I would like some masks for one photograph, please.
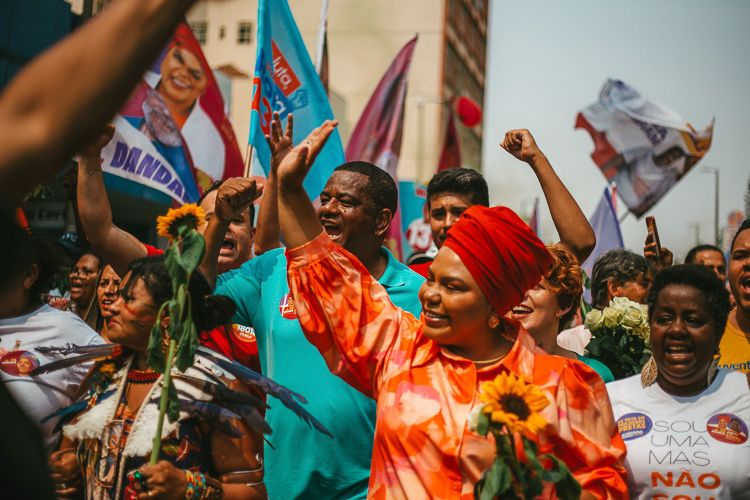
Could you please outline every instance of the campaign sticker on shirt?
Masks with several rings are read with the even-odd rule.
[[[647,415],[640,413],[631,413],[621,416],[617,421],[618,426],[621,436],[624,441],[632,440],[644,436],[649,433],[652,428],[652,421]]]
[[[38,358],[32,353],[28,351],[12,351],[7,353],[0,358],[0,369],[9,375],[21,377],[29,377],[28,373],[40,365]]]
[[[232,326],[234,326],[234,330],[236,333],[236,337],[240,340],[244,342],[256,342],[256,337],[254,332],[254,328],[242,325],[236,324]]]
[[[748,427],[744,421],[739,417],[733,414],[727,413],[723,413],[712,416],[707,423],[707,428],[709,435],[718,441],[730,444],[744,444],[748,439]]]
[[[281,300],[279,305],[280,313],[284,318],[292,320],[297,319],[297,313],[295,304],[291,293],[287,293]]]

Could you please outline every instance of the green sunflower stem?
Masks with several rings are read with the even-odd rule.
[[[166,360],[166,365],[164,379],[160,399],[156,433],[154,439],[149,465],[155,465],[157,462],[161,445],[161,437],[163,428],[164,418],[166,413],[168,398],[168,388],[171,382],[171,370],[176,348],[176,339],[170,339],[168,356]]]
[[[527,490],[526,483],[523,472],[521,468],[516,448],[514,434],[509,431],[507,435],[509,442],[512,457],[513,465],[517,477],[521,487],[522,494],[522,498],[526,498],[526,494]]]

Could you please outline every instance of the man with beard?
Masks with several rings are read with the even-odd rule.
[[[248,180],[247,192],[238,191],[228,198],[218,198],[215,212],[206,229],[207,251],[202,267],[209,280],[217,280],[215,293],[229,296],[237,302],[237,321],[252,325],[256,331],[263,372],[279,383],[305,396],[308,402],[307,408],[334,435],[334,439],[312,431],[307,424],[281,405],[272,405],[265,417],[275,431],[265,449],[266,470],[264,479],[270,499],[365,499],[367,493],[375,423],[375,403],[332,374],[317,350],[306,340],[297,320],[297,312],[287,283],[287,261],[283,248],[270,250],[234,271],[216,277],[216,259],[220,238],[228,221],[255,193]],[[337,167],[320,195],[320,206],[317,213],[330,238],[357,257],[386,290],[394,304],[415,315],[421,314],[418,290],[424,280],[395,259],[382,245],[397,206],[398,194],[395,182],[387,172],[370,163],[355,161]],[[336,122],[325,122],[311,142],[309,155],[312,159],[334,129]],[[269,182],[262,208],[276,198]]]

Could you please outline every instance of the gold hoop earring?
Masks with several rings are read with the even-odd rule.
[[[643,368],[641,373],[641,377],[642,387],[645,388],[651,385],[655,382],[657,378],[658,372],[657,366],[653,357],[653,355]]]
[[[495,329],[499,326],[500,322],[499,318],[492,316],[494,317],[490,317],[488,321],[488,325],[491,329]]]
[[[710,386],[716,375],[718,370],[720,357],[715,357],[709,366],[707,377],[708,386]]]

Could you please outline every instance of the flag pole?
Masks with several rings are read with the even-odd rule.
[[[244,169],[244,177],[250,177],[251,159],[253,151],[253,145],[248,142],[246,153]]]

